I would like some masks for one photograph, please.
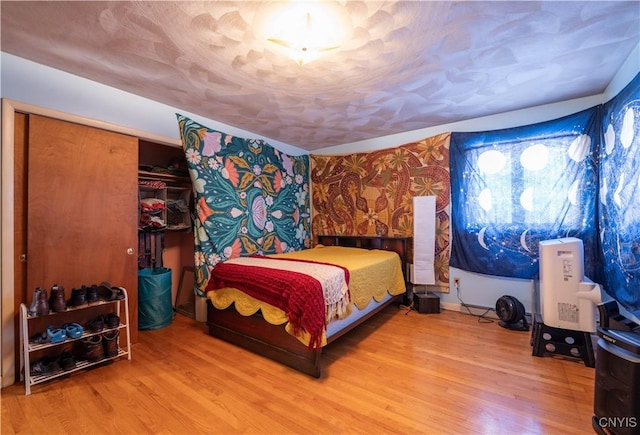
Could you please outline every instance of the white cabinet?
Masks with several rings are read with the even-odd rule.
[[[108,301],[100,301],[81,307],[69,307],[64,311],[37,316],[28,314],[28,307],[23,303],[20,308],[21,340],[23,351],[23,363],[25,387],[25,395],[31,394],[31,386],[38,384],[81,370],[125,356],[131,361],[131,345],[128,300],[126,289],[121,289],[125,298]],[[96,341],[91,338],[97,336],[117,336],[115,340],[117,352],[94,361],[88,359],[80,352],[75,351],[75,362],[73,366],[64,370],[60,369],[44,374],[32,372],[32,366],[45,359],[51,361],[60,356],[65,351],[74,354],[67,349],[79,348],[82,343]],[[45,333],[49,326],[59,330],[72,323],[77,323],[83,327],[82,334],[74,338],[68,336],[61,341],[39,343],[29,340],[34,336]],[[114,313],[119,319],[117,326],[109,327],[105,321],[101,330],[95,332],[86,327],[86,319],[96,315],[90,313],[106,313]]]

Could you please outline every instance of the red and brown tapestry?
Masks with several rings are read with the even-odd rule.
[[[449,274],[450,198],[449,151],[450,133],[445,133],[393,148],[364,153],[341,155],[310,155],[312,194],[312,234],[409,236],[413,236],[413,196],[436,196],[436,231],[435,262],[436,284],[448,288]]]

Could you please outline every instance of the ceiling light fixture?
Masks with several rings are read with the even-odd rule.
[[[337,15],[335,10],[331,10],[324,2],[298,2],[275,13],[270,23],[267,40],[287,50],[289,55],[300,65],[308,64],[328,52],[336,50],[340,47],[344,32],[344,25]]]

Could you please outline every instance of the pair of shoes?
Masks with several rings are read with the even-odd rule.
[[[56,358],[50,357],[47,356],[31,364],[30,371],[30,376],[47,375],[52,375],[62,370]]]
[[[32,302],[28,309],[28,314],[31,316],[43,316],[49,314],[49,304],[47,294],[47,290],[37,287],[34,291]]]
[[[74,369],[76,366],[76,359],[74,355],[70,352],[69,351],[65,351],[59,356],[58,361],[59,365],[63,371],[68,371]]]
[[[84,285],[82,285],[81,288],[73,288],[71,293],[71,297],[67,304],[71,307],[82,307],[88,305],[87,296],[87,287]]]
[[[48,302],[50,307],[53,312],[61,312],[66,311],[67,305],[65,295],[65,291],[64,287],[54,284],[51,289]]]
[[[68,338],[73,339],[80,338],[84,332],[82,326],[77,323],[67,323],[61,328],[54,328],[53,326],[49,326],[44,332],[36,334],[29,338],[29,342],[33,344],[39,344],[52,343],[52,344],[64,342]]]
[[[120,320],[119,316],[114,313],[109,313],[105,315],[101,315],[91,321],[87,325],[87,329],[94,333],[102,331],[104,328],[111,329],[117,328],[120,324]]]

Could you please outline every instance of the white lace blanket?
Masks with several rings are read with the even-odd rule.
[[[272,258],[258,257],[241,257],[239,258],[227,260],[226,263],[236,264],[246,266],[252,266],[291,271],[305,274],[312,277],[318,281],[322,286],[326,310],[326,319],[327,323],[335,318],[341,318],[348,313],[348,309],[350,301],[348,285],[345,275],[345,271],[342,267],[301,260],[285,260]]]

